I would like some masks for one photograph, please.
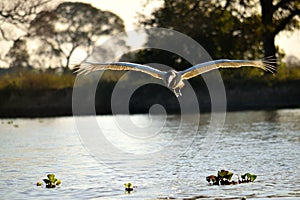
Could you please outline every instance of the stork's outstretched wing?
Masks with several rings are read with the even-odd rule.
[[[87,74],[94,71],[101,70],[120,70],[127,71],[129,70],[142,72],[150,75],[156,78],[161,79],[162,79],[165,72],[159,70],[151,67],[147,65],[135,64],[137,63],[121,62],[103,63],[93,62],[83,61],[83,62],[75,67],[76,70],[75,73],[82,74]]]
[[[255,67],[263,69],[263,70],[268,71],[273,73],[276,69],[272,64],[276,63],[270,59],[266,60],[253,60],[255,61],[247,60],[227,60],[224,59],[220,60],[216,60],[203,63],[195,65],[190,68],[180,72],[180,75],[181,73],[183,79],[189,79],[209,71],[220,68],[237,68],[249,66],[250,67]]]

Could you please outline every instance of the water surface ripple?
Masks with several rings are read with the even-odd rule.
[[[0,199],[52,199],[97,199],[101,198],[108,199],[151,199],[172,197],[176,198],[207,199],[239,199],[245,195],[249,199],[300,199],[300,173],[299,169],[300,161],[300,109],[293,110],[255,111],[227,113],[225,125],[221,131],[221,135],[209,155],[202,156],[196,147],[166,167],[163,162],[153,171],[153,166],[149,166],[136,173],[134,168],[126,173],[113,167],[106,166],[90,155],[81,142],[72,117],[47,118],[43,119],[13,119],[13,124],[9,124],[10,119],[0,119]],[[253,183],[230,186],[209,186],[204,178],[208,175],[214,174],[221,169],[227,169],[237,173],[250,172],[258,175],[257,180]],[[47,189],[36,186],[36,182],[44,179],[47,173],[55,173],[58,178],[62,180],[62,185],[54,189]],[[185,128],[180,137],[176,137],[176,141],[168,148],[179,148],[184,140],[189,140],[189,124]],[[201,115],[201,122],[199,126],[199,139],[208,127],[209,114]],[[129,195],[124,193],[123,183],[131,181],[138,186],[137,190]],[[176,127],[179,118],[174,117],[167,122],[170,127]],[[108,124],[113,121],[112,116],[98,116],[98,120],[105,119]],[[147,115],[134,116],[142,121]],[[193,143],[197,146],[197,137]],[[169,132],[168,137],[173,135]],[[154,149],[156,144],[152,144]]]

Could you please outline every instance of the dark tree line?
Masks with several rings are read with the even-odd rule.
[[[260,5],[260,10],[258,14],[260,20],[260,24],[259,28],[261,29],[262,39],[263,44],[264,56],[267,57],[272,56],[276,58],[276,53],[277,55],[275,44],[275,38],[280,32],[285,30],[290,31],[300,28],[300,22],[299,18],[300,14],[300,0],[259,0],[254,1],[248,0],[227,0],[227,6],[233,9],[236,4],[238,4],[246,10],[250,10],[257,7],[257,5]],[[242,14],[242,19],[245,18],[245,14]]]
[[[174,29],[190,36],[201,44],[210,54],[214,58],[219,58],[250,59],[266,57],[278,57],[279,53],[275,43],[275,38],[282,30],[291,31],[299,28],[300,24],[299,15],[300,17],[300,1],[296,0],[240,0],[233,0],[221,1],[213,0],[209,1],[197,0],[180,0],[176,1],[168,0],[164,0],[163,6],[153,12],[150,17],[142,15],[140,22],[146,27],[162,27]]]

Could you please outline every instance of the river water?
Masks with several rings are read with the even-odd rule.
[[[300,199],[300,109],[286,110],[262,111],[232,112],[227,113],[225,123],[216,139],[209,144],[209,152],[204,153],[203,149],[197,147],[197,140],[201,140],[202,132],[206,132],[210,117],[209,114],[203,114],[201,123],[182,126],[183,130],[179,137],[172,138],[173,127],[178,125],[180,117],[172,115],[165,125],[169,127],[163,130],[165,137],[161,137],[156,141],[143,139],[143,146],[148,152],[150,148],[158,154],[168,152],[164,155],[170,155],[170,160],[165,156],[150,164],[141,166],[136,165],[135,160],[130,161],[131,165],[124,170],[117,164],[125,163],[126,157],[111,158],[111,163],[107,155],[102,161],[100,156],[91,155],[91,150],[76,126],[76,120],[72,117],[65,117],[34,119],[0,119],[0,199],[122,199],[156,199],[160,198],[221,199],[240,199],[245,196],[249,199]],[[211,186],[206,182],[205,177],[212,174],[216,174],[220,169],[227,169],[237,174],[249,172],[258,175],[254,183],[225,186]],[[114,116],[96,116],[97,122],[103,122],[108,128],[108,140],[123,148],[130,147],[128,155],[134,151],[138,154],[138,149],[134,148],[136,144],[118,136],[119,128],[115,129]],[[46,177],[47,173],[55,173],[56,177],[62,180],[62,185],[54,189],[47,189],[43,186],[37,188],[36,183]],[[123,183],[131,182],[138,187],[130,194],[125,193]],[[149,115],[133,115],[134,122],[142,125]],[[192,143],[191,147],[186,154],[178,154],[179,148],[188,143]],[[196,137],[188,133],[194,126],[198,126]],[[148,154],[141,153],[139,162],[144,159],[148,162]],[[164,139],[171,144],[164,150]],[[87,120],[90,117],[78,117]]]

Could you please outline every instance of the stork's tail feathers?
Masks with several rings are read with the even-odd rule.
[[[77,60],[79,61],[75,61],[71,64],[73,67],[73,73],[76,73],[78,75],[85,75],[91,72],[96,67],[92,65],[88,63],[87,64],[84,60],[82,61]]]
[[[259,62],[259,63],[262,67],[263,70],[273,73],[275,73],[277,70],[276,66],[277,62],[276,58],[275,58],[272,56],[268,57],[267,57],[263,59],[257,61],[255,62]]]
[[[92,71],[94,71],[95,66],[88,64],[84,63],[80,63],[82,64],[76,65],[74,67],[74,73],[76,73],[78,75],[86,75]]]

